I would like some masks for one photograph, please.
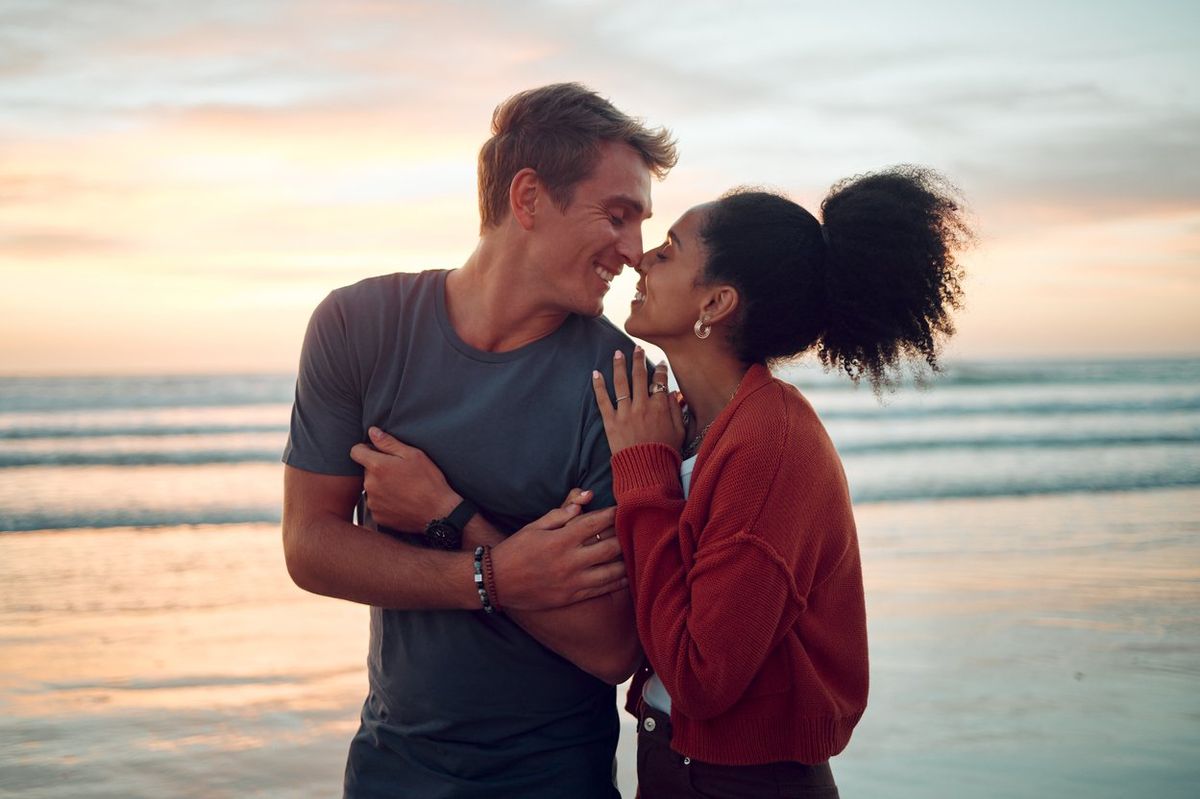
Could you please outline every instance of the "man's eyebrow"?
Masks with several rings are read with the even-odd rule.
[[[610,196],[604,200],[604,205],[622,204],[627,206],[641,217],[644,213],[643,219],[649,219],[652,215],[640,201],[628,195],[620,194]]]

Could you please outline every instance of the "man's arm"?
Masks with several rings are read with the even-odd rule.
[[[614,584],[622,587],[603,595],[561,607],[540,610],[522,609],[512,603],[524,604],[526,600],[520,596],[524,587],[534,585],[541,579],[539,562],[544,546],[537,534],[522,530],[507,539],[478,513],[464,529],[464,548],[491,545],[498,594],[506,614],[540,643],[594,676],[611,684],[619,684],[630,677],[641,661],[641,648],[636,633],[631,596],[621,563],[610,561],[594,568],[621,575]],[[615,540],[615,528],[607,527],[584,539],[580,547],[597,547]],[[579,505],[568,502],[564,509],[574,514]],[[611,508],[596,512],[608,520]]]
[[[637,647],[627,589],[620,592],[622,608],[609,598],[614,587],[624,585],[623,568],[613,560],[620,552],[614,536],[587,547],[597,534],[611,536],[612,509],[581,515],[575,505],[554,510],[506,539],[479,518],[468,526],[483,544],[496,539],[492,557],[497,580],[511,609],[510,616],[539,641],[599,678],[616,683],[628,677],[634,657],[620,647]],[[384,534],[358,526],[350,521],[363,483],[359,478],[323,475],[285,466],[283,540],[288,572],[299,587],[314,593],[386,608],[480,610],[479,598],[473,582],[473,559],[470,552],[450,552],[414,547]],[[629,641],[619,641],[622,630]]]
[[[381,607],[400,608],[442,608],[475,609],[479,598],[473,587],[473,562],[468,554],[421,549],[409,546],[387,535],[355,525],[350,521],[361,490],[361,478],[324,475],[284,466],[283,544],[288,572],[297,585],[310,592]]]
[[[478,513],[465,527],[463,547],[469,552],[479,545],[491,545],[497,593],[506,613],[539,642],[598,678],[615,684],[626,680],[640,662],[641,651],[633,621],[632,602],[612,523],[614,508],[577,515],[590,496],[575,492],[562,507],[544,517],[566,518],[561,531],[538,528],[536,522],[506,538]],[[432,518],[447,516],[463,498],[448,486],[439,468],[420,450],[406,445],[375,427],[371,431],[373,448],[365,444],[355,445],[350,456],[364,468],[368,507],[378,523],[401,530],[419,530]],[[545,583],[569,584],[576,579],[589,590],[551,608],[543,599]]]

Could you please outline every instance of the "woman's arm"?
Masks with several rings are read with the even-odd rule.
[[[661,444],[645,444],[627,448],[613,457],[614,485],[618,498],[617,529],[628,563],[638,629],[647,657],[680,711],[692,719],[710,718],[731,709],[758,675],[775,647],[804,609],[804,597],[796,583],[790,566],[757,529],[764,524],[779,524],[782,520],[763,517],[760,491],[732,489],[728,482],[736,479],[737,457],[714,479],[727,484],[719,506],[713,506],[703,530],[680,530],[684,504],[678,482],[679,455]],[[741,478],[772,482],[771,464],[758,463],[756,468]],[[684,560],[690,546],[681,543],[681,538],[697,542],[690,564]]]
[[[721,437],[699,466],[687,506],[679,482],[680,454],[672,444],[674,407],[662,397],[633,393],[632,402],[611,403],[601,380],[595,379],[596,397],[611,445],[614,494],[618,500],[617,526],[631,583],[639,634],[648,658],[680,711],[695,719],[713,718],[731,708],[761,676],[765,690],[786,684],[789,674],[770,672],[769,658],[803,613],[817,574],[828,574],[852,541],[853,525],[840,467],[815,418],[808,419],[780,386],[764,385],[740,398],[736,416],[713,434]],[[614,378],[619,397],[625,394],[619,380]],[[810,436],[804,425],[816,425]]]

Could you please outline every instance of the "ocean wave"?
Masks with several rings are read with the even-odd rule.
[[[1027,436],[1017,434],[986,436],[897,437],[889,439],[843,441],[836,444],[837,451],[844,456],[926,453],[933,454],[941,451],[974,450],[998,453],[1008,450],[1071,450],[1104,449],[1139,446],[1160,446],[1171,447],[1200,444],[1200,431],[1159,431],[1120,433],[1092,432],[1068,432]],[[280,445],[267,448],[235,448],[177,449],[105,451],[69,449],[24,451],[18,448],[0,449],[0,470],[33,467],[99,466],[125,467],[170,465],[183,466],[265,463],[276,464],[280,462],[283,448],[282,439]]]
[[[859,504],[899,501],[923,501],[947,499],[993,498],[1064,494],[1086,494],[1200,486],[1200,475],[1185,473],[1181,474],[1148,474],[1144,475],[1102,474],[1068,477],[1042,482],[1010,483],[982,481],[977,483],[930,485],[906,485],[902,483],[887,485],[871,485],[852,487],[851,494],[854,503]]]
[[[834,374],[811,380],[799,370],[784,371],[798,383],[823,419],[841,455],[856,503],[1121,491],[1200,485],[1200,359],[1188,361],[951,365],[929,391],[900,391],[881,400]],[[261,375],[193,378],[25,380],[0,379],[0,531],[279,522],[281,456],[286,438],[293,378]]]
[[[1108,385],[1122,383],[1154,385],[1200,384],[1200,359],[1193,357],[1170,358],[1129,358],[1110,360],[982,361],[946,361],[939,372],[931,374],[926,372],[917,377],[910,373],[899,381],[899,388],[926,387],[959,387],[1075,385]],[[776,371],[780,376],[803,384],[827,387],[851,387],[853,383],[838,371],[827,371],[812,361],[782,365]]]
[[[160,527],[265,523],[278,523],[281,519],[281,506],[213,508],[182,513],[157,508],[112,510],[52,512],[48,511],[16,514],[0,510],[0,532],[28,532],[45,530],[98,529],[125,527]]]
[[[274,433],[287,434],[289,427],[285,424],[170,425],[142,424],[106,426],[81,424],[72,425],[16,427],[9,429],[0,428],[0,440],[21,440],[93,437],[207,435],[222,435],[252,433]]]
[[[0,452],[0,469],[20,468],[42,466],[137,466],[233,464],[256,463],[279,463],[283,450],[281,446],[268,450],[248,450],[148,451],[144,452],[132,451],[112,453],[64,451],[44,452]]]
[[[0,378],[0,412],[51,411],[86,411],[112,409],[199,408],[287,403],[292,400],[295,382],[294,375],[271,374],[188,376]]]
[[[1192,383],[1200,381],[1200,362],[1193,358],[1159,359],[1107,361],[1075,361],[964,363],[950,363],[929,382],[939,386],[1043,385],[1052,384],[1106,384],[1135,382],[1143,384],[1169,384]]]
[[[949,499],[996,498],[1064,494],[1091,494],[1200,486],[1200,474],[1148,474],[1133,477],[1109,474],[1089,476],[1043,483],[1006,484],[986,481],[963,484],[947,484],[935,486],[899,485],[860,485],[852,488],[852,500],[857,505],[891,502],[930,501]],[[182,513],[167,509],[126,509],[118,510],[15,513],[0,511],[0,533],[16,533],[48,530],[97,529],[135,527],[142,528],[247,524],[257,523],[278,524],[281,519],[281,505],[254,507],[216,507]]]
[[[1001,419],[1016,416],[1082,416],[1117,413],[1136,415],[1194,411],[1200,410],[1200,391],[1190,395],[1123,399],[1074,400],[1061,398],[1032,397],[1027,399],[993,403],[955,401],[953,397],[943,396],[935,403],[883,406],[840,404],[834,400],[819,402],[810,397],[821,418],[828,420],[863,420],[941,418],[952,417],[995,417]]]
[[[1150,445],[1169,445],[1200,444],[1200,433],[1169,433],[1123,434],[1113,434],[1075,437],[1070,436],[949,438],[931,440],[919,439],[848,443],[836,445],[841,455],[910,452],[935,452],[941,450],[973,449],[977,450],[1034,449],[1079,449]]]

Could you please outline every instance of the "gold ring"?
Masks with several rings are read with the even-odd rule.
[[[626,400],[630,398],[629,395],[623,395],[616,398],[616,402],[618,403],[623,400]]]

